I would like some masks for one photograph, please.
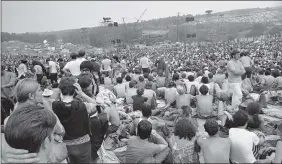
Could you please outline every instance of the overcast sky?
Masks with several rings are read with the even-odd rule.
[[[135,18],[139,18],[143,11],[148,9],[141,20],[146,20],[177,15],[179,11],[181,15],[188,14],[202,14],[207,10],[211,9],[215,12],[246,8],[254,8],[258,7],[262,8],[267,7],[271,7],[281,5],[281,2],[277,1],[202,1],[198,2],[186,1],[137,1],[82,1],[40,1],[42,2],[34,1],[2,1],[2,32],[13,32],[17,33],[53,31],[77,28],[98,26],[103,17],[111,17],[113,21],[122,22],[122,17],[125,17],[125,22],[131,22],[136,21]]]

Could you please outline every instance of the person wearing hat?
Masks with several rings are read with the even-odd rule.
[[[231,59],[228,63],[227,65],[228,81],[228,88],[231,90],[232,94],[232,103],[230,111],[231,110],[235,110],[237,111],[240,104],[241,104],[243,94],[242,96],[242,92],[241,87],[242,80],[241,76],[246,72],[244,67],[242,63],[240,61],[240,55],[239,51],[235,50],[233,51],[232,51],[230,55]]]

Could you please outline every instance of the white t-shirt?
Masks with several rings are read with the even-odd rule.
[[[143,69],[144,68],[149,68],[150,67],[149,63],[149,59],[147,57],[143,57],[140,59],[140,63]]]
[[[71,73],[73,76],[77,76],[80,75],[81,71],[80,73],[80,66],[81,62],[77,60],[73,60],[75,61],[71,61],[66,64],[64,68],[64,69],[68,69]]]
[[[103,61],[101,62],[103,66],[104,71],[108,71],[111,70],[111,65],[110,67],[111,63],[111,60],[109,59],[103,59],[105,60],[101,60]]]
[[[87,61],[86,60],[85,58],[77,58],[76,60],[79,64],[80,65],[83,61]]]
[[[247,131],[246,129],[235,128],[231,128],[229,131],[229,137],[231,141],[231,146],[230,159],[235,162],[242,163],[254,163],[256,160],[252,151],[253,145],[257,145],[259,143],[259,139],[257,135],[255,133]]]
[[[50,72],[51,73],[57,73],[57,64],[53,61],[49,61],[50,70],[49,68]]]

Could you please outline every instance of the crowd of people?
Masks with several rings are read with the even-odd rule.
[[[1,68],[1,101],[2,149],[1,160],[5,163],[147,163],[282,163],[282,121],[266,122],[261,115],[268,103],[281,106],[282,80],[282,35],[275,35],[260,41],[224,42],[219,42],[195,46],[186,44],[163,48],[133,49],[122,52],[107,53],[97,56],[87,54],[84,50],[70,53],[69,57],[59,56],[48,56],[33,58],[26,58],[22,56],[12,57],[17,63],[12,64],[2,63]],[[267,136],[276,136],[275,143],[267,142]],[[271,131],[266,126],[271,126]]]

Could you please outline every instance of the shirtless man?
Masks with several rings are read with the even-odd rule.
[[[227,87],[231,90],[232,94],[232,102],[231,109],[228,110],[233,110],[237,111],[238,109],[238,107],[241,103],[243,94],[242,96],[241,84],[242,82],[241,76],[245,73],[245,69],[239,59],[240,57],[239,51],[233,51],[230,56],[231,56],[231,60],[229,61],[227,65],[228,79],[228,83],[229,87]]]
[[[229,163],[229,159],[231,144],[231,142],[229,138],[223,138],[219,137],[218,132],[219,127],[217,122],[213,119],[210,119],[206,121],[204,125],[205,130],[209,135],[209,137],[199,137],[197,140],[198,145],[200,146],[204,157],[205,163]]]

